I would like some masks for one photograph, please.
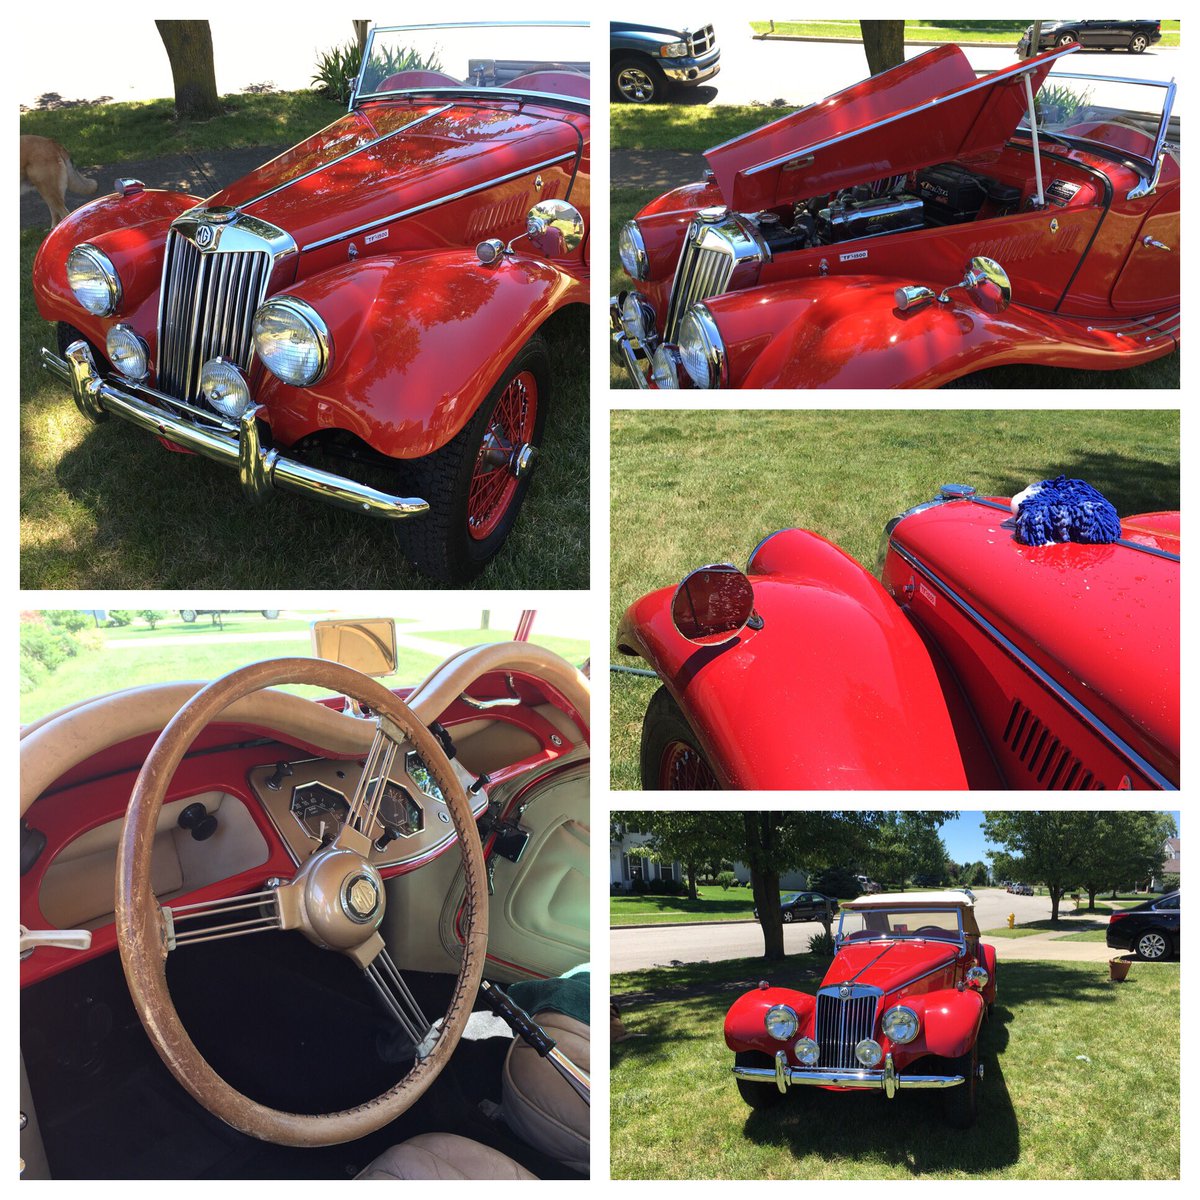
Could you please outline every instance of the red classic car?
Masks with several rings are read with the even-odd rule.
[[[546,342],[557,314],[588,300],[589,88],[585,25],[534,23],[373,28],[347,115],[208,200],[118,179],[117,192],[82,207],[52,230],[38,252],[33,273],[38,310],[58,327],[58,351],[43,350],[43,366],[71,386],[80,411],[95,421],[111,415],[155,434],[168,449],[195,452],[238,471],[244,491],[257,498],[277,488],[392,521],[404,552],[427,574],[449,583],[470,579],[499,551],[517,517],[541,443],[553,388]],[[317,464],[330,456],[358,465],[339,475]]]
[[[1180,513],[1162,512],[1125,517],[1110,544],[1018,543],[1009,500],[980,496],[967,485],[946,485],[935,498],[889,521],[880,580],[818,534],[798,528],[773,532],[753,550],[745,573],[725,563],[706,567],[631,604],[618,625],[617,649],[644,658],[664,683],[649,704],[642,731],[641,776],[645,789],[956,788],[1080,789],[1177,788],[1180,769]]]
[[[707,152],[707,177],[654,199],[619,232],[619,254],[632,286],[610,302],[612,358],[639,388],[933,387],[987,367],[1016,363],[1095,369],[1124,368],[1171,353],[1178,345],[1180,171],[1177,121],[1171,119],[1175,84],[1049,73],[1076,45],[1057,48],[978,79],[960,48],[947,44]]]
[[[978,1042],[982,1023],[994,1006],[997,985],[995,947],[980,942],[973,901],[960,893],[935,891],[864,896],[842,904],[834,958],[816,995],[763,983],[734,1002],[725,1019],[724,1040],[736,1056],[733,1071],[741,1097],[754,1109],[777,1105],[795,1087],[882,1092],[891,1100],[900,1090],[944,1089],[948,1121],[962,1128],[977,1119],[979,1082],[984,1077]]]
[[[375,678],[395,672],[395,639],[374,622],[321,621],[314,632],[341,661],[299,656],[250,663],[212,682],[140,685],[72,704],[25,724],[20,737],[21,1151],[23,1178],[579,1178],[588,1172],[590,1087],[586,982],[570,978],[588,958],[589,686],[581,672],[544,647],[520,640],[461,648],[416,686],[393,690]],[[488,1012],[498,1005],[523,1038],[514,1041]]]

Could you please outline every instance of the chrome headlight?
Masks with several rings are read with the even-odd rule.
[[[689,49],[687,42],[676,42],[664,45],[660,49],[660,53],[661,57],[676,58],[688,57]]]
[[[885,1012],[882,1021],[883,1031],[893,1043],[906,1044],[915,1039],[920,1029],[919,1019],[913,1010],[904,1006],[895,1006]]]
[[[217,357],[204,363],[202,367],[200,383],[201,392],[214,409],[231,419],[238,420],[251,405],[251,397],[247,381],[237,365],[221,357]]]
[[[990,975],[986,969],[980,966],[973,966],[966,971],[965,979],[968,987],[981,992],[987,985],[990,979]]]
[[[866,1037],[855,1045],[855,1056],[862,1065],[869,1068],[878,1064],[882,1058],[882,1049],[878,1042]]]
[[[108,359],[118,371],[132,381],[139,382],[145,379],[149,372],[149,352],[147,343],[126,324],[116,324],[109,329],[106,339],[106,350]]]
[[[797,1032],[799,1023],[797,1015],[793,1009],[786,1005],[775,1005],[767,1011],[764,1022],[767,1033],[777,1041],[787,1041]]]
[[[651,377],[656,387],[661,390],[673,390],[679,388],[678,372],[679,368],[677,351],[673,347],[665,346],[660,346],[655,352],[652,357]]]
[[[725,349],[719,332],[709,312],[702,303],[696,303],[688,312],[681,323],[678,344],[681,363],[697,388],[713,389],[721,386],[724,373]]]
[[[332,348],[328,328],[314,309],[304,301],[294,297],[285,296],[266,301],[255,313],[253,327],[256,352],[265,366],[284,383],[299,387],[311,386],[324,377],[331,358]]]
[[[820,1054],[820,1048],[817,1042],[809,1038],[802,1038],[797,1040],[793,1048],[793,1052],[797,1060],[804,1066],[815,1066],[819,1060]]]
[[[91,245],[82,244],[73,248],[67,258],[66,271],[68,282],[75,297],[86,311],[96,316],[109,316],[116,312],[122,297],[120,280],[115,268],[106,254]]]
[[[648,349],[647,343],[656,340],[656,318],[653,308],[637,291],[627,293],[621,307],[622,326],[628,336],[635,339],[642,345]]]
[[[637,280],[645,280],[648,274],[648,257],[640,228],[636,220],[629,220],[621,228],[618,234],[618,253],[623,268],[628,275]]]

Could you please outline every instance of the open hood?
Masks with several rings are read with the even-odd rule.
[[[1057,48],[977,79],[960,47],[948,43],[765,126],[705,152],[727,205],[736,212],[754,212],[1000,147],[1012,135],[1028,105],[1023,78],[1028,73],[1034,93],[1041,87],[1055,60],[1078,49],[1078,44]]]

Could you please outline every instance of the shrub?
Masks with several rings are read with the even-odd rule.
[[[1180,875],[1177,873],[1170,873],[1162,876],[1162,889],[1164,893],[1168,893],[1176,891],[1180,889]]]
[[[335,47],[321,55],[317,62],[312,84],[330,98],[344,105],[349,103],[351,91],[360,71],[361,56],[357,43],[352,40],[345,45]],[[373,52],[372,61],[378,65],[380,80],[404,70],[441,70],[441,62],[436,53],[424,58],[411,49],[400,47],[377,48]]]
[[[810,937],[808,944],[809,953],[825,957],[832,957],[834,953],[834,944],[832,935],[823,931]]]
[[[125,627],[131,624],[133,617],[132,612],[125,610],[109,610],[108,614],[107,623],[109,627]]]
[[[41,614],[48,625],[74,633],[89,627],[93,624],[93,619],[90,613],[78,610],[48,610]]]
[[[681,881],[660,879],[649,882],[646,886],[647,893],[658,895],[680,895],[686,890]]]
[[[840,899],[855,898],[860,894],[861,888],[857,878],[845,868],[828,868],[817,873],[810,881],[811,888],[825,895]]]
[[[723,890],[727,891],[732,887],[736,886],[737,880],[733,872],[729,871],[723,871],[717,877],[717,883]]]
[[[168,615],[165,612],[157,610],[141,610],[138,615],[149,625],[152,631],[156,629],[157,623],[162,620]]]

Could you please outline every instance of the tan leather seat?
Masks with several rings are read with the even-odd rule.
[[[503,1153],[480,1143],[452,1134],[433,1133],[419,1135],[382,1153],[356,1177],[361,1180],[534,1180],[538,1178]]]
[[[507,1055],[503,1075],[502,1113],[508,1126],[528,1144],[575,1170],[585,1172],[589,1169],[590,1147],[590,1108],[551,1064],[520,1039],[515,1039]],[[533,1017],[570,1060],[590,1073],[590,1026],[558,1012],[544,1010]]]

